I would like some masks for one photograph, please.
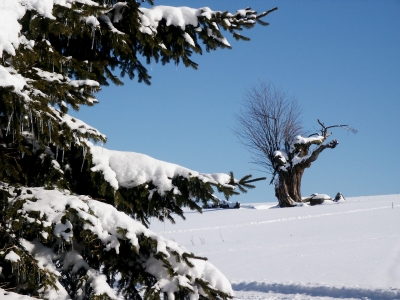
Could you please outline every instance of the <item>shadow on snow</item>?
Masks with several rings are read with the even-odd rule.
[[[314,284],[292,283],[272,283],[251,281],[253,282],[240,282],[232,283],[232,288],[236,291],[245,291],[270,292],[284,294],[305,294],[309,296],[318,297],[349,298],[355,298],[386,299],[391,300],[396,299],[400,299],[400,289],[394,288],[380,289],[382,288],[371,288],[371,289],[359,287],[331,286],[326,286]]]

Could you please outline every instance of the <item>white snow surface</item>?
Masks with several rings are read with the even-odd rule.
[[[142,25],[139,30],[143,33],[151,35],[157,32],[158,23],[165,18],[167,26],[173,25],[184,30],[186,26],[191,25],[198,28],[198,17],[203,17],[210,19],[215,12],[207,7],[196,9],[188,7],[155,6],[149,9],[145,8],[140,8],[141,13],[140,20]],[[211,29],[207,29],[208,36],[212,37],[229,47],[231,46],[226,38],[220,38],[214,35]],[[184,33],[183,36],[186,42],[195,48],[195,44],[192,38],[188,33]],[[214,25],[218,31],[217,24]]]
[[[156,6],[149,9],[145,8],[139,8],[142,13],[141,18],[142,27],[141,31],[145,33],[151,34],[156,31],[159,21],[165,18],[167,26],[172,25],[180,27],[184,30],[187,25],[198,26],[198,16],[205,12],[211,12],[210,8],[196,9],[185,7]]]
[[[15,73],[12,68],[6,68],[0,65],[0,86],[14,86],[14,87],[17,92],[21,92],[23,88],[26,84],[26,81],[24,77],[19,74],[15,74]],[[1,27],[0,30],[1,32]],[[1,35],[0,38],[1,40]]]
[[[0,289],[0,299],[5,300],[34,300],[38,298],[34,298],[27,296],[18,294],[13,292],[9,292],[2,289]]]
[[[320,135],[316,136],[309,137],[307,138],[300,135],[296,135],[293,140],[290,147],[290,152],[295,156],[291,159],[289,159],[289,155],[285,150],[281,149],[274,152],[274,158],[280,162],[280,170],[286,171],[294,166],[303,162],[310,158],[314,152],[326,139],[325,137]],[[299,156],[304,154],[298,151],[301,145],[307,145],[309,146],[313,144],[318,146],[313,150],[310,149],[308,154],[304,156]]]
[[[326,194],[321,194],[315,193],[313,197],[311,198],[316,199],[331,200],[333,199],[328,195]]]
[[[5,260],[7,260],[11,262],[18,262],[20,260],[20,256],[13,251],[12,250],[5,256]]]
[[[293,208],[276,208],[276,203],[263,203],[243,204],[240,209],[215,209],[205,210],[202,214],[186,212],[186,222],[177,218],[175,225],[152,220],[151,229],[167,238],[173,239],[197,255],[206,257],[231,281],[235,294],[235,300],[290,299],[400,299],[400,195],[387,195],[346,198],[338,203],[328,201],[330,205],[304,205]]]
[[[277,202],[245,204],[239,209],[209,209],[200,214],[186,210],[186,221],[177,218],[175,225],[152,220],[150,231],[110,206],[83,196],[70,195],[55,190],[51,191],[40,188],[31,188],[32,195],[22,191],[21,198],[35,197],[37,202],[27,202],[21,209],[22,214],[39,209],[47,221],[42,221],[44,227],[59,224],[66,206],[77,209],[79,216],[93,222],[89,229],[96,232],[105,245],[112,249],[118,249],[117,227],[127,228],[129,242],[135,245],[135,235],[141,232],[158,240],[158,251],[170,254],[169,249],[183,249],[208,258],[208,262],[199,261],[190,275],[206,277],[216,287],[230,290],[229,280],[235,295],[235,300],[288,299],[318,299],[322,300],[341,299],[400,299],[400,224],[400,195],[354,197],[338,203],[329,200],[329,205],[310,206],[306,204],[293,208],[277,208]],[[78,252],[72,250],[65,255],[64,268],[72,266],[75,273],[80,267],[85,269],[94,288],[100,293],[105,292],[115,299],[114,291],[105,283],[104,276],[98,274],[85,263]],[[21,241],[25,248],[39,259],[39,264],[57,274],[56,270],[51,261],[58,255],[38,242]],[[34,299],[0,289],[0,299],[11,300],[21,300]],[[159,262],[153,259],[148,262],[148,271],[160,279],[165,276],[158,266]],[[170,293],[174,291],[173,282],[161,280],[158,284]],[[60,292],[47,295],[51,299],[67,299],[60,285]],[[187,277],[177,276],[180,283],[185,286]],[[176,271],[184,266],[177,266]],[[177,243],[184,247],[178,248]]]
[[[323,142],[324,141],[324,137],[319,135],[318,136],[314,136],[306,138],[300,135],[297,135],[294,139],[292,143],[292,145],[301,144],[305,144],[314,143],[319,144]]]
[[[116,190],[121,186],[123,187],[130,188],[152,181],[156,186],[159,194],[164,195],[165,193],[174,189],[174,193],[181,193],[171,182],[171,178],[179,175],[187,178],[194,177],[198,177],[204,182],[210,182],[216,184],[228,185],[231,177],[227,174],[220,173],[212,174],[205,174],[185,168],[175,164],[158,160],[144,154],[132,152],[126,152],[109,150],[99,146],[91,146],[90,151],[93,157],[92,162],[94,166],[91,170],[95,172],[102,172],[106,181]]]

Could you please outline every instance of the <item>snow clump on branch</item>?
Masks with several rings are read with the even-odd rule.
[[[250,174],[237,181],[232,174],[204,174],[173,164],[157,160],[142,154],[113,151],[94,146],[94,142],[106,142],[106,137],[94,128],[67,114],[70,108],[77,110],[83,105],[91,106],[99,101],[93,95],[109,83],[119,85],[123,83],[120,79],[126,75],[131,79],[138,75],[138,81],[150,84],[150,75],[138,57],[142,57],[148,63],[153,59],[184,64],[197,70],[197,64],[190,59],[193,52],[201,53],[200,39],[208,50],[231,47],[218,26],[233,34],[236,39],[241,39],[236,32],[253,26],[259,19],[275,9],[258,15],[249,8],[232,15],[227,12],[213,12],[209,8],[195,9],[185,7],[175,8],[165,6],[143,9],[133,2],[104,3],[87,0],[0,0],[0,87],[1,91],[0,134],[0,238],[2,242],[0,254],[0,277],[8,279],[0,289],[0,296],[15,297],[4,293],[5,289],[48,299],[125,298],[158,298],[167,295],[168,299],[187,297],[191,299],[231,299],[232,291],[230,283],[212,264],[148,229],[151,218],[174,222],[173,214],[184,218],[184,207],[201,212],[200,202],[215,200],[214,187],[228,197],[237,194],[236,187],[243,193],[255,186],[251,183],[265,178],[252,179]],[[122,70],[119,77],[112,72],[116,69]]]
[[[209,262],[203,259],[197,258],[173,241],[164,238],[150,230],[124,213],[119,211],[113,206],[94,200],[88,196],[76,195],[67,191],[55,190],[47,190],[43,188],[21,188],[20,197],[16,194],[14,188],[3,184],[0,189],[9,192],[13,197],[9,204],[17,207],[22,200],[23,204],[19,209],[14,222],[27,223],[36,222],[41,236],[31,242],[22,239],[22,245],[39,263],[40,268],[49,270],[55,277],[60,277],[61,273],[53,262],[57,261],[62,266],[61,270],[72,268],[72,273],[78,275],[80,271],[84,270],[87,282],[94,290],[94,295],[106,294],[112,299],[118,298],[112,287],[107,282],[106,278],[99,269],[92,267],[83,259],[81,251],[84,247],[78,241],[80,232],[90,232],[93,238],[99,240],[98,249],[103,256],[107,252],[114,251],[117,255],[121,252],[121,247],[134,249],[135,254],[147,255],[141,251],[141,244],[145,238],[154,241],[150,256],[143,264],[147,272],[153,275],[157,279],[154,288],[166,293],[173,299],[173,293],[178,291],[181,285],[193,291],[194,299],[199,299],[199,295],[206,296],[197,282],[198,279],[208,282],[210,288],[222,291],[232,296],[233,291],[229,282],[225,276]],[[59,251],[44,246],[48,232],[59,238]],[[60,290],[46,295],[50,299],[59,299],[68,294],[60,284]],[[9,251],[5,259],[14,262],[19,262],[21,258],[13,251]],[[63,244],[73,245],[72,249],[67,251]],[[134,260],[133,254],[131,263],[141,263]],[[116,255],[116,260],[123,259]],[[81,229],[76,232],[75,227]]]
[[[170,190],[175,189],[174,193],[180,193],[172,183],[172,178],[179,176],[187,178],[197,177],[204,183],[208,182],[216,185],[220,184],[232,189],[236,188],[232,185],[228,185],[231,179],[229,175],[224,173],[206,174],[191,170],[172,163],[164,162],[143,154],[131,152],[114,151],[91,145],[90,150],[92,157],[92,162],[94,165],[91,170],[94,172],[102,172],[105,179],[116,191],[121,186],[127,188],[135,187],[144,183],[152,181],[157,188],[158,194],[163,195]]]

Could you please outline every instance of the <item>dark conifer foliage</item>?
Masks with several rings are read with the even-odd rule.
[[[17,42],[1,45],[0,78],[0,216],[0,288],[23,294],[50,299],[113,299],[118,294],[126,299],[176,299],[187,299],[192,294],[201,299],[226,299],[230,297],[230,285],[214,285],[207,276],[216,276],[217,270],[205,275],[194,271],[208,263],[148,230],[150,218],[174,222],[173,213],[184,218],[183,209],[188,208],[200,211],[203,204],[216,198],[213,194],[215,189],[225,194],[227,198],[238,193],[235,186],[242,192],[254,187],[251,183],[261,179],[252,179],[250,174],[237,181],[231,172],[223,181],[206,174],[178,174],[168,179],[173,189],[163,190],[153,178],[141,184],[115,187],[103,171],[95,170],[94,142],[106,143],[106,137],[90,125],[68,115],[68,109],[79,110],[81,105],[93,106],[98,102],[95,95],[102,87],[110,84],[121,85],[124,76],[149,85],[151,79],[145,65],[151,62],[183,64],[194,69],[198,67],[192,57],[196,53],[230,47],[221,30],[228,32],[236,39],[248,40],[237,32],[252,27],[257,23],[268,25],[259,19],[276,9],[259,14],[249,8],[234,13],[189,9],[193,15],[182,24],[176,24],[164,18],[156,22],[152,17],[154,8],[144,9],[138,1],[86,0],[58,0],[51,4],[38,1],[23,5],[18,1],[9,3],[9,8],[18,10],[20,28]],[[116,223],[112,226],[107,222],[106,213],[113,214]]]

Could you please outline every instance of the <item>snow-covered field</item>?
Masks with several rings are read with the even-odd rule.
[[[231,282],[236,294],[234,299],[400,299],[400,195],[395,195],[348,198],[345,203],[333,203],[316,206],[304,206],[293,208],[273,208],[274,203],[243,204],[241,209],[208,209],[202,213],[186,212],[187,221],[177,219],[177,224],[152,222],[150,229],[166,237],[174,240],[197,255],[206,257],[225,274]]]

